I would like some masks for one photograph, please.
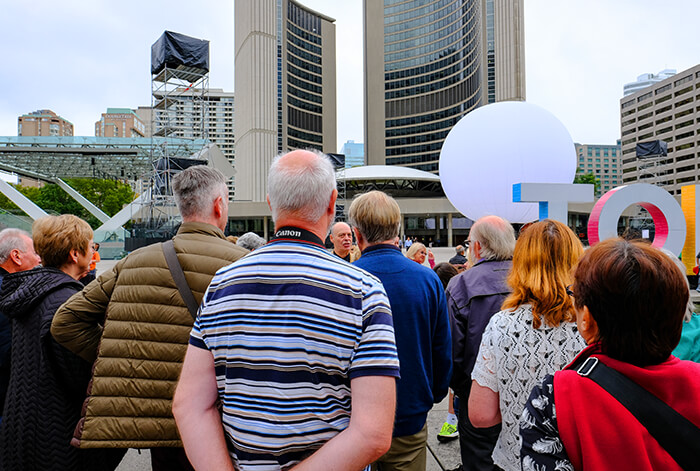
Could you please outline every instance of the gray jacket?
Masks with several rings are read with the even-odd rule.
[[[511,290],[505,282],[512,265],[511,259],[503,261],[481,261],[468,270],[452,278],[446,290],[448,309],[450,316],[453,356],[453,372],[451,387],[457,395],[464,399],[468,397],[471,384],[471,375],[479,349],[483,333],[491,317],[497,312],[501,310],[500,306]]]

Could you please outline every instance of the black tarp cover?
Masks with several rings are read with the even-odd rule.
[[[655,140],[653,141],[644,142],[636,144],[636,154],[638,158],[643,158],[661,156],[667,156],[667,143],[662,140]]]
[[[182,34],[169,31],[165,31],[161,37],[152,45],[151,52],[151,74],[158,74],[166,65],[170,68],[175,68],[180,65],[202,69],[207,73],[209,70],[209,41],[190,37]]]

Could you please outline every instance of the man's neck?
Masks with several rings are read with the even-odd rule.
[[[286,217],[280,218],[275,222],[275,231],[278,231],[281,227],[291,226],[300,228],[311,232],[322,240],[324,240],[328,234],[328,226],[324,227],[323,217],[319,223],[314,223],[293,217]]]
[[[183,218],[183,223],[199,223],[208,224],[223,230],[225,229],[225,226],[221,228],[221,223],[215,219],[209,218],[198,218],[194,217],[196,218]]]
[[[390,239],[388,240],[372,243],[366,243],[363,239],[362,241],[358,241],[358,245],[361,251],[364,251],[366,248],[378,245],[394,245],[394,239]]]

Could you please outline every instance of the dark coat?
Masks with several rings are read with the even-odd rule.
[[[11,324],[9,318],[3,315],[0,310],[0,415],[1,417],[9,382],[10,368]],[[8,272],[2,268],[0,268],[0,286],[1,288],[3,278]]]
[[[450,314],[450,325],[452,333],[453,363],[453,373],[451,387],[459,397],[466,400],[471,386],[471,375],[484,331],[493,314],[501,310],[500,306],[511,290],[505,282],[513,263],[509,260],[503,261],[481,261],[468,270],[452,278],[446,290],[448,310]]]
[[[104,451],[86,453],[70,446],[71,436],[79,418],[81,406],[90,376],[91,365],[55,342],[50,334],[51,321],[57,308],[83,286],[62,271],[50,267],[5,275],[0,293],[0,310],[12,321],[12,358],[10,382],[0,429],[0,470],[95,470],[114,469],[117,463],[102,460],[108,455]]]

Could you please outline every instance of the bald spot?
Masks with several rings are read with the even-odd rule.
[[[319,158],[319,156],[311,152],[304,150],[296,150],[286,154],[279,159],[279,164],[287,169],[302,170],[306,169],[310,164],[312,162]]]
[[[335,237],[336,237],[341,233],[351,233],[351,229],[349,225],[343,222],[336,222],[332,227],[331,234]]]

